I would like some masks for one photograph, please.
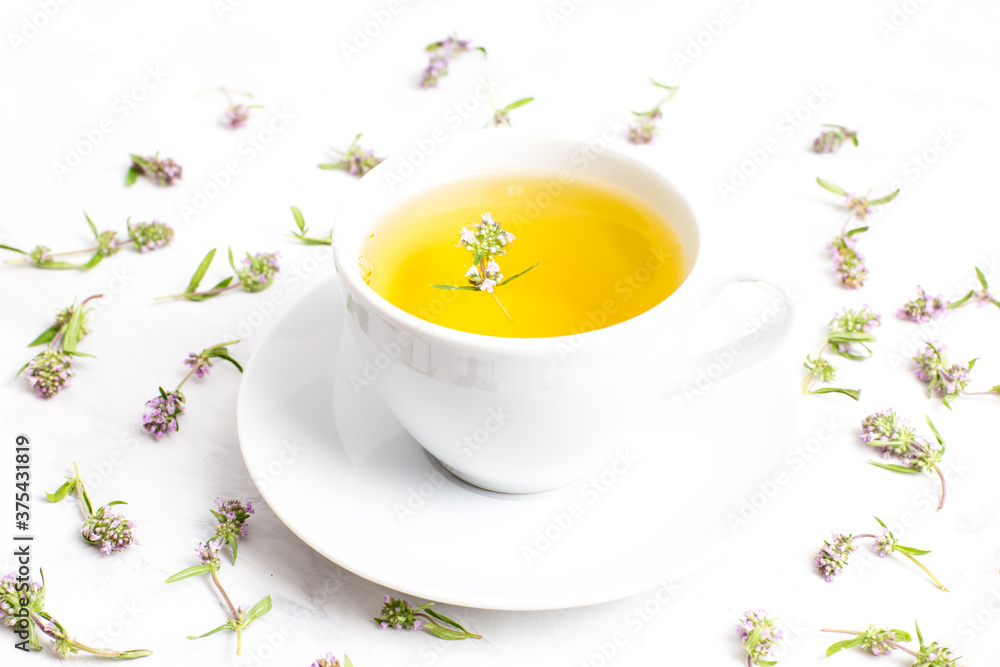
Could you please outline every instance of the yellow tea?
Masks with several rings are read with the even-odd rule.
[[[550,175],[513,173],[453,181],[414,195],[376,227],[364,248],[359,267],[367,283],[390,303],[425,320],[457,330],[493,336],[530,338],[569,335],[622,322],[651,308],[671,294],[684,279],[684,258],[676,233],[662,215],[638,197],[601,181],[576,179],[564,184]],[[476,265],[474,252],[459,243],[463,228],[474,231],[485,213],[514,237],[494,259],[503,277],[483,290],[480,268],[490,271],[484,259]]]

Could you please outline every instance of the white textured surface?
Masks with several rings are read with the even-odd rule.
[[[339,46],[386,3],[244,2],[219,16],[216,2],[66,4],[15,52],[10,39],[46,2],[7,2],[1,15],[0,244],[74,249],[88,242],[82,208],[102,227],[123,231],[125,218],[167,220],[178,229],[171,248],[145,257],[125,251],[86,274],[1,267],[2,367],[8,378],[31,354],[24,346],[74,297],[111,293],[82,348],[100,359],[79,361],[75,387],[47,403],[34,399],[22,381],[0,384],[2,447],[9,452],[16,432],[32,435],[35,560],[49,580],[48,608],[83,640],[157,651],[145,664],[259,664],[304,665],[330,649],[359,665],[642,664],[740,664],[733,621],[747,607],[764,606],[787,622],[785,664],[817,664],[831,639],[819,627],[908,626],[915,615],[929,636],[953,644],[973,665],[995,663],[1000,591],[995,399],[962,399],[951,414],[925,399],[905,360],[922,329],[890,317],[918,283],[936,291],[958,292],[978,263],[1000,286],[1000,236],[991,203],[997,145],[998,6],[988,2],[904,3],[842,3],[833,9],[781,0],[703,5],[584,1],[553,27],[547,16],[559,3],[404,2],[387,27],[348,64]],[[654,147],[632,147],[614,130],[613,146],[657,168],[687,193],[700,217],[726,243],[735,267],[776,277],[798,296],[795,333],[775,361],[791,368],[817,346],[832,310],[867,302],[886,316],[873,361],[842,365],[845,384],[865,388],[860,404],[838,396],[813,397],[772,418],[791,425],[773,445],[788,481],[740,532],[741,548],[687,581],[663,604],[652,594],[583,609],[526,613],[450,610],[487,639],[449,644],[424,635],[377,632],[366,619],[378,608],[383,589],[337,569],[295,537],[261,504],[237,565],[222,572],[232,595],[248,604],[270,592],[275,610],[249,630],[243,659],[232,656],[233,638],[183,639],[222,622],[214,590],[199,580],[168,586],[161,580],[192,562],[192,545],[212,531],[208,508],[215,496],[259,497],[239,455],[235,426],[236,372],[219,366],[207,381],[190,386],[183,434],[156,443],[138,428],[142,405],[160,385],[178,382],[186,353],[226,339],[266,312],[278,315],[332,270],[331,262],[282,237],[292,224],[287,206],[299,205],[315,232],[324,233],[352,178],[313,167],[360,131],[379,152],[410,150],[436,128],[452,129],[453,106],[474,95],[484,75],[495,78],[499,103],[534,94],[536,102],[513,113],[514,124],[585,140],[657,99],[645,76],[682,85],[679,95],[664,108],[663,135]],[[946,510],[934,514],[922,494],[935,489],[930,478],[900,478],[867,466],[855,435],[862,416],[891,405],[915,420],[928,411],[950,444],[947,458],[957,466]],[[817,174],[854,189],[902,184],[905,190],[860,242],[872,273],[865,291],[851,294],[835,287],[823,246],[843,221],[835,201],[811,182]],[[940,593],[905,562],[888,559],[865,569],[861,550],[842,579],[828,586],[815,573],[811,560],[828,530],[868,532],[873,512],[899,525],[905,543],[934,550],[925,561],[953,592]],[[151,303],[182,286],[208,248],[229,244],[237,251],[282,250],[283,276],[268,293],[229,295],[207,303]],[[91,488],[95,500],[128,499],[142,545],[106,559],[75,536],[81,519],[75,506],[46,504],[42,492],[56,487],[75,461],[101,481]],[[984,388],[1000,381],[999,311],[969,308],[956,313],[937,331],[960,359],[983,356],[972,377]],[[488,47],[491,58],[463,57],[436,91],[416,89],[425,45],[454,30]],[[121,185],[129,153],[158,150],[185,165],[185,180],[173,189]],[[229,133],[215,122],[226,105],[220,95],[197,91],[219,85],[250,89],[267,108],[241,133]],[[719,404],[717,420],[705,424],[705,465],[723,465],[744,433]],[[821,121],[862,126],[861,148],[821,157],[807,150]],[[716,184],[772,138],[779,150],[725,202]],[[72,173],[60,179],[52,168],[107,117],[113,129]],[[198,216],[182,216],[230,159],[242,170]],[[729,21],[689,65],[674,59],[725,9]],[[142,83],[147,67],[166,74],[128,114],[119,98]],[[249,143],[280,113],[291,119],[261,151]],[[28,664],[8,633],[0,652],[4,664]],[[827,423],[835,433],[813,454],[796,454]],[[0,455],[3,495],[12,493],[13,454]],[[243,361],[262,337],[253,326],[233,353]],[[816,89],[827,99],[793,123],[784,119],[810,100]],[[741,494],[747,498],[770,476],[746,478]],[[481,103],[464,125],[476,127],[489,116]],[[0,540],[10,545],[11,518],[0,517]],[[956,136],[945,152],[933,153],[936,136]],[[642,521],[690,508],[654,507]],[[895,15],[901,26],[887,35],[878,25]],[[838,664],[866,664],[862,655],[842,655]],[[913,160],[926,151],[937,160],[923,168]],[[4,546],[0,562],[7,572],[14,563]]]

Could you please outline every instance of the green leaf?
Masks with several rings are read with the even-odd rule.
[[[233,563],[234,565],[237,559],[238,542],[236,538],[231,534],[226,536],[226,541],[229,545],[232,551]]]
[[[77,345],[83,334],[83,318],[86,312],[82,306],[74,308],[71,316],[65,327],[63,338],[63,350],[68,353],[74,353]]]
[[[253,621],[271,611],[272,607],[272,601],[270,595],[269,595],[257,603],[247,611],[242,622],[242,627],[248,627]]]
[[[21,367],[20,368],[15,375],[15,379],[29,366],[30,362],[31,361],[27,362]]]
[[[869,230],[869,226],[865,226],[861,227],[855,228],[847,232],[846,236],[849,237],[865,232]]]
[[[212,248],[202,261],[196,271],[193,275],[185,291],[185,293],[195,292],[213,260],[217,249]]]
[[[432,284],[431,287],[442,289],[459,290],[469,290],[476,291],[479,289],[474,286],[456,286],[444,285]]]
[[[973,296],[975,292],[971,289],[967,294],[960,299],[956,301],[952,302],[948,305],[948,309],[957,308],[965,303]]]
[[[671,86],[664,84],[658,82],[650,77],[650,82],[655,86],[664,89],[674,91],[678,90],[679,86]]]
[[[97,358],[97,356],[92,354],[75,351],[68,351],[64,350],[62,351],[68,355],[78,357]]]
[[[57,325],[53,325],[47,329],[28,345],[29,348],[47,343],[53,340],[58,333],[60,327]]]
[[[242,373],[244,368],[224,350],[215,350],[207,356],[220,358],[230,362]]]
[[[880,525],[882,528],[887,529],[887,525],[880,519],[876,516],[875,519]]]
[[[893,629],[891,630],[895,635],[896,641],[903,641],[908,642],[913,641],[909,633],[905,631],[898,629]]]
[[[929,416],[925,414],[925,419],[928,425],[931,430],[937,441],[942,447],[942,452],[945,445],[943,438],[933,424]]]
[[[486,47],[478,46],[480,47],[475,47],[474,51],[475,50],[481,51],[484,56],[484,58],[487,57],[487,52],[485,48]]]
[[[509,104],[500,111],[509,111],[518,108],[527,104],[531,102],[536,98],[533,97],[527,97],[516,101]]]
[[[153,651],[145,649],[134,649],[119,652],[114,658],[115,659],[123,660],[128,659],[136,659],[153,655]]]
[[[916,469],[894,464],[888,464],[869,460],[870,464],[883,469],[900,473],[915,474],[920,472]]]
[[[988,284],[986,279],[984,275],[981,270],[977,267],[975,267],[975,270],[980,283],[984,291],[988,291]]]
[[[0,248],[16,252],[25,255],[27,255],[31,253],[3,244],[0,244]]]
[[[846,331],[844,332],[832,332],[827,340],[831,343],[836,342],[875,342],[877,339],[875,335],[867,332],[854,332]]]
[[[109,506],[124,505],[129,504],[125,501],[116,500],[108,503],[106,504]]]
[[[140,173],[138,169],[133,166],[127,171],[125,182],[127,187],[133,186],[136,182],[138,178]]]
[[[207,299],[216,297],[219,294],[199,294],[185,297],[187,300],[197,302],[203,301]],[[224,279],[207,291],[212,291],[226,287],[234,280],[233,275]]]
[[[893,550],[914,556],[926,555],[932,552],[929,550],[925,550],[908,547],[897,544]]]
[[[77,479],[70,479],[59,487],[55,493],[50,493],[46,492],[46,496],[49,502],[56,503],[61,501],[68,495],[74,491]]]
[[[888,195],[884,197],[875,200],[871,200],[867,203],[872,206],[877,205],[882,205],[887,203],[891,201],[899,194],[900,190],[898,189]]]
[[[855,147],[859,146],[859,142],[858,138],[856,134],[855,134],[851,136],[851,139]]]
[[[201,575],[212,571],[212,566],[208,564],[200,564],[185,569],[169,577],[165,581],[165,583],[173,583],[188,578]]]
[[[429,608],[427,604],[423,610],[424,611],[431,616],[439,620],[443,621],[456,628],[462,631],[467,633],[466,629],[459,624],[455,621]]]
[[[317,167],[321,169],[328,170],[332,170],[341,169],[344,163],[345,162],[341,161],[336,163],[326,163],[318,164]]]
[[[233,254],[230,246],[228,249],[228,260],[233,271],[238,272],[235,266],[234,261]],[[250,257],[249,253],[247,253],[247,257]]]
[[[846,196],[848,193],[844,189],[837,185],[823,179],[817,177],[816,181],[820,186],[829,191],[835,194]]]
[[[507,278],[500,283],[500,285],[504,285],[521,276],[522,276],[530,271],[540,265],[541,262],[537,262],[536,264],[521,272]]]
[[[88,270],[94,267],[100,263],[104,259],[104,255],[99,250],[85,263],[78,266],[82,270]]]
[[[78,269],[82,267],[82,265],[70,262],[60,261],[50,261],[35,266],[42,269],[64,270],[73,269]]]
[[[220,626],[201,635],[197,636],[187,636],[187,639],[192,640],[203,638],[214,634],[223,630],[229,629],[233,629],[231,622],[227,621],[226,623]]]
[[[99,239],[100,235],[95,225],[84,210],[84,215],[87,222],[95,238],[95,239]]]
[[[463,640],[469,637],[467,633],[443,627],[433,623],[424,625],[425,630],[433,634],[439,638],[447,640]]]
[[[860,636],[852,639],[837,642],[831,645],[827,650],[824,657],[829,657],[842,650],[862,645],[864,642],[864,637]]]
[[[924,641],[920,630],[919,625],[915,619],[915,628],[918,641],[920,647],[924,647]]]
[[[425,51],[432,51],[437,49],[444,45],[442,41],[438,41],[430,44],[426,47],[425,46]]]
[[[354,667],[352,662],[349,657],[346,654],[344,657],[344,667]]]
[[[848,396],[857,401],[860,401],[861,390],[856,390],[840,388],[826,387],[809,391],[810,394],[840,393]]]
[[[291,206],[290,208],[295,220],[297,226],[301,233],[306,233],[306,226],[304,221],[304,217],[299,208],[295,206]]]

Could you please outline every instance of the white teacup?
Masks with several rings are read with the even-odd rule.
[[[437,460],[461,479],[488,490],[516,493],[547,491],[570,483],[603,462],[630,427],[678,384],[678,377],[711,357],[711,353],[693,361],[681,358],[687,335],[710,286],[720,286],[706,254],[697,220],[679,192],[650,168],[612,152],[595,153],[587,144],[502,130],[490,130],[452,136],[428,158],[423,152],[391,156],[358,182],[339,210],[333,234],[333,252],[348,313],[348,326],[367,363],[379,373],[373,383],[404,428]],[[520,339],[467,333],[427,322],[398,308],[373,291],[362,278],[358,263],[368,236],[402,201],[421,191],[460,178],[512,172],[551,174],[553,185],[577,178],[597,179],[629,191],[648,201],[671,222],[685,251],[684,281],[674,293],[646,312],[618,324],[571,336]],[[748,367],[768,355],[784,331],[783,325],[754,331],[724,348],[736,357],[725,373]],[[783,322],[787,302],[777,318]]]

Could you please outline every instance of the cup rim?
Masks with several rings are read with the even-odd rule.
[[[688,199],[669,181],[654,168],[608,147],[600,156],[608,155],[646,173],[658,182],[658,186],[667,189],[687,211],[692,219],[697,236],[698,248],[687,274],[679,286],[665,298],[650,308],[630,318],[614,324],[574,334],[532,338],[497,336],[461,331],[425,320],[400,308],[380,295],[363,280],[356,268],[356,257],[348,255],[350,243],[342,240],[350,231],[344,221],[344,214],[359,196],[365,195],[366,181],[380,177],[400,159],[401,152],[392,154],[362,177],[343,200],[335,216],[331,242],[336,271],[340,278],[381,317],[412,335],[439,343],[468,350],[512,355],[550,352],[553,346],[566,345],[575,348],[569,341],[584,337],[587,341],[598,339],[613,342],[629,336],[681,300],[674,297],[691,292],[694,277],[702,264],[705,238],[697,216]],[[499,130],[480,129],[453,133],[448,139],[449,144],[457,143],[467,136],[481,137],[496,136],[498,140],[513,136],[579,148],[589,147],[586,142],[542,133],[511,128]]]

